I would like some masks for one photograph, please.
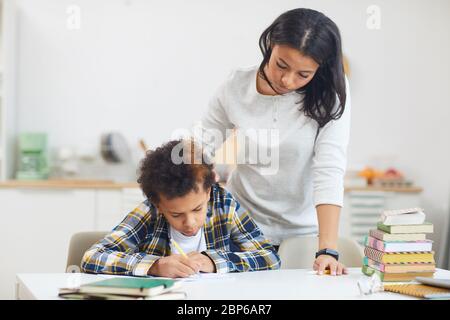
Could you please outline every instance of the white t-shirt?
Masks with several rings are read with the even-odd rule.
[[[340,119],[331,121],[321,128],[315,142],[318,123],[300,111],[302,95],[295,92],[277,96],[261,95],[256,88],[256,81],[258,66],[254,67],[236,70],[218,90],[211,100],[208,111],[202,119],[203,137],[208,136],[208,130],[212,129],[219,130],[225,139],[227,129],[236,129],[250,141],[254,141],[255,132],[265,136],[269,129],[275,130],[279,135],[279,143],[269,151],[280,156],[270,163],[276,169],[274,174],[262,174],[265,166],[251,162],[237,165],[228,182],[228,189],[255,220],[265,235],[275,244],[288,237],[313,234],[317,233],[318,226],[315,206],[322,204],[343,205],[344,188],[343,183],[346,164],[347,147],[349,139],[351,102],[347,78],[346,83],[347,98],[344,112]],[[218,148],[224,141],[213,140],[214,142],[203,142],[209,147]],[[257,139],[258,148],[267,146],[265,139]]]
[[[198,231],[196,235],[192,236],[186,236],[170,226],[169,229],[169,234],[171,239],[174,239],[181,248],[187,254],[194,251],[199,252],[207,250],[205,237],[203,227]],[[181,254],[171,241],[170,244],[171,252],[177,254]]]

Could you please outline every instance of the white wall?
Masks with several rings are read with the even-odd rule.
[[[143,136],[151,148],[168,139],[174,129],[189,126],[201,116],[211,95],[232,68],[260,63],[258,39],[263,29],[281,13],[288,9],[303,6],[320,10],[335,20],[341,30],[345,52],[350,61],[353,110],[352,137],[349,153],[349,167],[357,167],[362,164],[385,165],[390,161],[423,188],[423,205],[437,228],[436,241],[441,237],[442,225],[448,215],[450,170],[449,130],[450,78],[450,1],[394,0],[297,1],[219,0],[163,1],[121,0],[17,0],[20,9],[18,44],[18,94],[17,98],[18,130],[44,130],[49,133],[52,146],[71,145],[94,150],[100,133],[107,130],[121,130],[132,143]],[[66,9],[71,3],[81,7],[81,30],[68,30]],[[381,30],[369,30],[366,25],[368,5],[377,4],[381,10]]]
[[[424,207],[436,230],[432,237],[436,242],[434,247],[439,253],[437,257],[439,261],[444,249],[440,244],[448,223],[450,186],[450,126],[450,60],[450,1],[418,1],[374,1],[381,7],[382,23],[380,31],[359,32],[355,29],[346,32],[346,50],[352,63],[352,91],[353,105],[352,138],[349,155],[350,165],[369,163],[382,166],[387,164],[386,158],[425,189],[422,196]]]
[[[0,179],[4,180],[9,174],[14,171],[14,155],[16,148],[15,142],[17,123],[17,94],[16,90],[17,70],[18,70],[16,57],[17,47],[17,36],[16,32],[18,23],[17,19],[17,8],[13,0],[2,0],[1,39],[1,49],[0,65],[2,81],[1,87],[0,116]]]
[[[46,130],[50,133],[53,145],[94,143],[102,131],[114,129],[122,130],[130,140],[144,137],[150,146],[155,146],[167,139],[175,128],[186,128],[201,115],[211,94],[232,68],[236,66],[257,63],[259,58],[257,43],[258,35],[274,16],[270,4],[261,10],[262,14],[256,17],[252,9],[259,2],[251,1],[241,8],[240,1],[129,1],[107,0],[101,1],[21,0],[22,11],[20,34],[19,111],[21,115],[19,122],[19,130]],[[72,3],[79,4],[82,14],[81,29],[76,31],[66,29],[66,8]],[[275,14],[283,10],[277,9]]]

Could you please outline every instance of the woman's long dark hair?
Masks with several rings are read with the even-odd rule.
[[[345,80],[340,32],[335,23],[323,14],[315,10],[300,8],[288,11],[279,16],[262,34],[259,40],[259,45],[263,55],[263,60],[259,68],[260,76],[271,85],[264,71],[265,65],[269,62],[273,45],[287,45],[298,50],[303,54],[315,60],[320,65],[314,76],[308,84],[295,91],[300,94],[304,94],[301,111],[307,116],[317,121],[321,128],[331,120],[339,119],[343,115],[346,99]],[[339,102],[338,108],[334,108],[338,96]]]

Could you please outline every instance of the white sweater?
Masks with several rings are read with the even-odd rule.
[[[267,166],[252,162],[252,157],[246,156],[248,163],[237,165],[228,182],[228,188],[246,210],[247,209],[265,234],[274,244],[279,244],[281,240],[292,236],[317,234],[318,226],[315,205],[324,204],[343,205],[343,181],[346,165],[346,154],[349,137],[351,103],[348,82],[346,78],[347,99],[344,113],[340,119],[330,122],[320,129],[316,142],[317,122],[305,116],[299,109],[302,96],[295,92],[282,95],[272,96],[259,94],[256,88],[257,66],[234,71],[211,100],[208,110],[202,120],[203,133],[213,132],[210,129],[219,129],[224,139],[209,142],[209,147],[217,148],[225,141],[227,129],[237,129],[260,148],[267,144],[249,137],[253,129],[275,129],[279,136],[278,143],[270,146],[274,160],[278,153],[278,165],[270,164],[278,170],[267,171]],[[244,148],[239,144],[241,156]]]

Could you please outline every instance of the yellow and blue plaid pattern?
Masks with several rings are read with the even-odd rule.
[[[264,236],[247,211],[241,207],[237,200],[223,188],[217,184],[212,187],[204,228],[207,249],[205,252],[214,262],[218,273],[251,271],[276,269],[280,268],[280,259],[274,248]],[[88,249],[82,259],[82,271],[89,273],[99,273],[123,275],[145,276],[153,263],[161,257],[170,255],[169,224],[162,214],[158,214],[157,208],[147,199],[127,215],[123,221],[113,229],[111,233]],[[231,242],[239,249],[231,251]]]

